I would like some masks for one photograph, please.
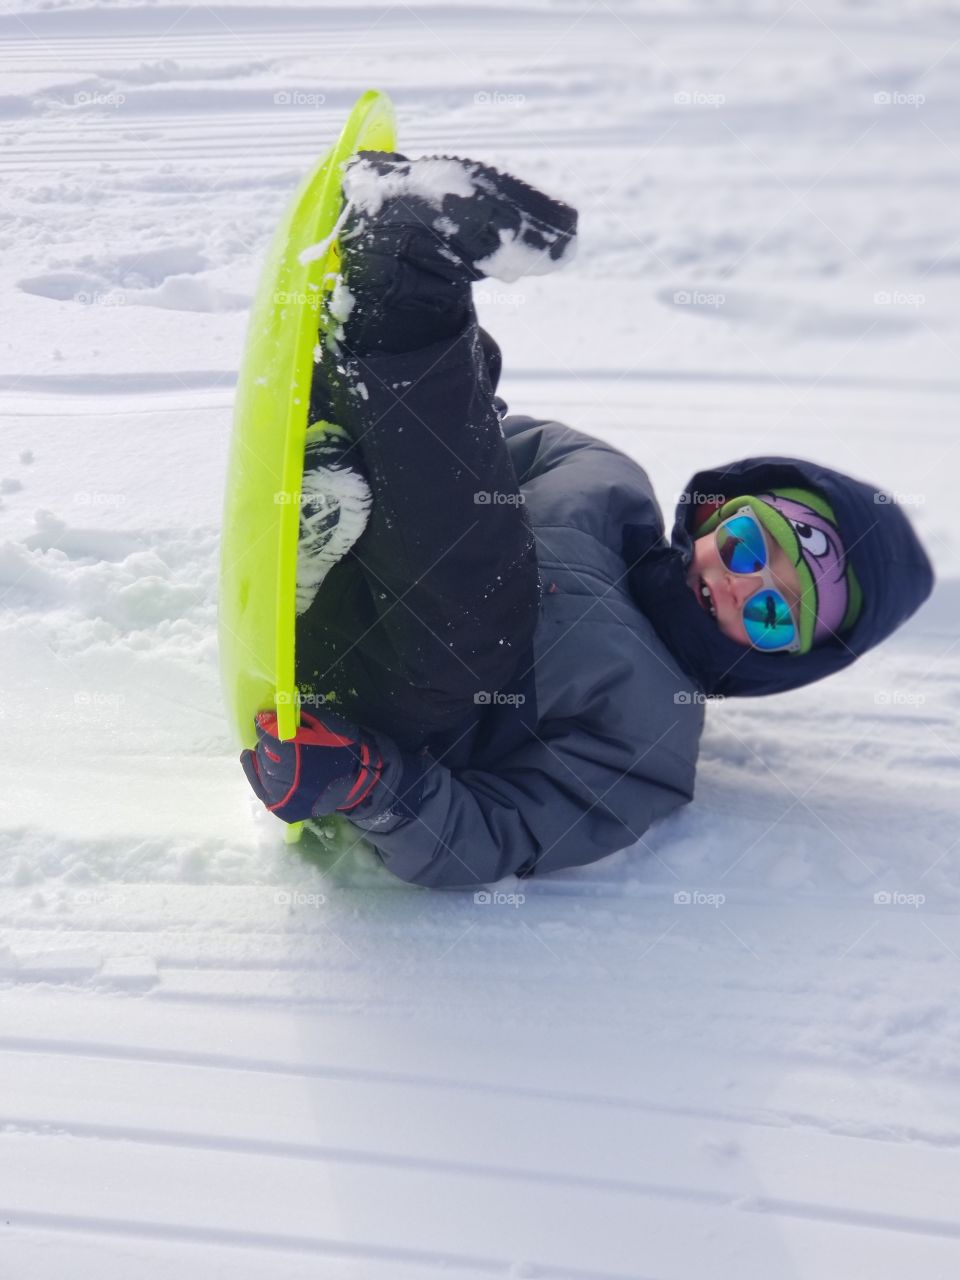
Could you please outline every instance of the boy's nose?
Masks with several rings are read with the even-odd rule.
[[[740,575],[727,573],[726,579],[735,606],[740,610],[747,599],[760,589],[762,582],[760,575]]]

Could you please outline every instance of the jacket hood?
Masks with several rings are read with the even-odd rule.
[[[670,546],[651,527],[630,526],[625,545],[632,593],[669,648],[706,693],[733,696],[767,695],[806,685],[842,669],[889,636],[918,609],[931,592],[935,580],[932,565],[902,508],[884,490],[811,461],[772,456],[749,458],[695,474],[679,500]],[[862,588],[863,598],[859,615],[849,630],[801,655],[761,653],[727,638],[700,606],[685,580],[692,555],[696,515],[706,501],[767,492],[782,486],[798,486],[818,490],[833,509],[848,558]]]

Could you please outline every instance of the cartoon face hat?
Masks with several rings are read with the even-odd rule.
[[[846,555],[833,510],[823,498],[811,489],[784,487],[757,496],[743,495],[734,498],[705,515],[695,532],[696,539],[713,531],[722,520],[748,505],[769,534],[781,547],[794,567],[800,583],[801,595],[798,623],[801,654],[852,625],[859,613],[862,600],[861,590]]]

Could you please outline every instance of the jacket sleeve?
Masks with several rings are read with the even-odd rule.
[[[650,680],[650,667],[638,662],[628,643],[643,644],[643,639],[604,609],[590,609],[589,596],[557,602],[563,616],[546,621],[536,679],[548,708],[528,738],[493,771],[469,767],[452,770],[426,753],[407,759],[402,790],[419,793],[412,808],[358,823],[390,871],[405,880],[435,887],[474,886],[491,883],[509,874],[539,874],[591,862],[640,841],[651,823],[693,799],[696,745],[702,723],[703,708],[667,680]],[[572,610],[580,621],[570,627]]]
[[[628,762],[613,740],[595,738],[587,758],[582,726],[547,726],[541,739],[495,773],[471,769],[454,772],[436,761],[428,768],[418,814],[391,831],[377,832],[375,820],[361,825],[387,868],[403,880],[433,887],[477,886],[494,882],[510,874],[531,875],[589,863],[641,840],[649,824],[690,800],[692,794],[657,776],[649,766],[656,750],[655,743]]]

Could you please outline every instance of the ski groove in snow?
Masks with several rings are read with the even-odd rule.
[[[838,1206],[759,1197],[748,1199],[708,1190],[611,1178],[596,1178],[505,1166],[432,1160],[380,1153],[369,1153],[300,1144],[223,1138],[208,1134],[83,1124],[75,1121],[25,1119],[7,1120],[0,1114],[0,1126],[5,1133],[49,1138],[65,1138],[226,1152],[240,1156],[277,1158],[388,1167],[448,1175],[490,1178],[510,1182],[577,1187],[652,1199],[675,1200],[722,1207],[726,1206],[744,1212],[771,1213],[840,1223],[851,1226],[935,1236],[951,1239],[960,1238],[960,1222],[927,1220],[902,1215],[872,1214]]]
[[[199,1242],[212,1246],[238,1245],[248,1248],[309,1253],[347,1259],[361,1258],[392,1263],[414,1263],[448,1272],[467,1268],[487,1274],[505,1274],[507,1261],[490,1258],[457,1256],[416,1250],[376,1249],[361,1243],[317,1239],[312,1237],[191,1226],[172,1222],[152,1222],[79,1216],[32,1211],[26,1212],[0,1205],[0,1217],[23,1226],[49,1230],[153,1239]],[[540,1272],[548,1280],[581,1280],[621,1280],[612,1273],[569,1271]]]

